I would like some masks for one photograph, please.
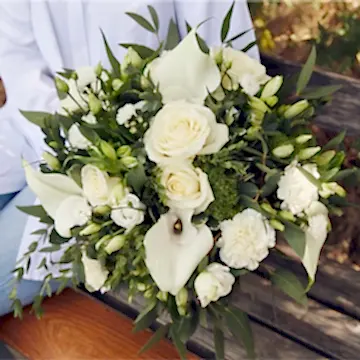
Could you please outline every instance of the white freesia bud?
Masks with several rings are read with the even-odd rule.
[[[121,163],[129,169],[136,167],[138,164],[138,162],[136,158],[132,156],[126,156],[121,158]]]
[[[279,99],[276,95],[272,96],[268,98],[264,99],[265,102],[268,106],[273,107],[278,103]]]
[[[336,155],[336,151],[334,150],[329,150],[317,156],[316,161],[316,163],[320,166],[324,166],[328,164],[335,156]]]
[[[234,107],[233,107],[229,109],[226,114],[225,121],[228,126],[231,126],[233,123],[235,119],[235,118],[239,113],[239,111]]]
[[[122,80],[118,79],[114,79],[112,82],[112,87],[114,91],[116,91],[120,90],[121,86],[122,87],[124,83]]]
[[[319,192],[320,196],[324,198],[327,198],[335,194],[341,197],[345,197],[346,196],[346,192],[344,188],[339,185],[335,182],[332,182],[328,183],[323,183]]]
[[[214,113],[208,108],[202,105],[192,104],[185,101],[176,101],[166,105],[156,114],[148,131],[145,133],[144,140],[145,149],[150,160],[158,164],[166,164],[183,160],[190,159],[197,155],[204,155],[216,153],[229,141],[229,130],[227,125],[217,123]]]
[[[309,134],[304,134],[299,136],[295,139],[296,143],[300,144],[304,144],[313,138],[313,135]]]
[[[51,169],[55,170],[59,170],[61,167],[61,165],[58,159],[53,155],[48,152],[44,152],[42,155],[42,156],[44,160],[48,165]]]
[[[68,93],[69,89],[69,85],[63,80],[57,77],[55,79],[55,84],[58,91],[64,93]]]
[[[175,300],[178,307],[182,307],[186,306],[188,299],[188,293],[187,289],[183,288],[182,289],[181,288],[177,294],[176,293]]]
[[[142,58],[139,55],[132,47],[129,47],[127,52],[124,58],[124,60],[122,64],[122,69],[125,70],[130,65],[136,68],[140,68],[142,66],[143,62]]]
[[[158,295],[156,296],[160,301],[165,302],[168,300],[168,292],[160,291],[156,294]]]
[[[266,203],[262,203],[261,206],[261,208],[270,214],[275,216],[276,214],[277,216],[277,212],[270,204]]]
[[[270,98],[271,97],[277,94],[283,83],[283,76],[275,76],[266,84],[261,94],[261,98],[264,99]]]
[[[220,223],[220,227],[222,234],[217,244],[220,248],[220,259],[227,265],[236,269],[246,268],[251,271],[255,270],[263,259],[267,257],[269,253],[268,249],[275,246],[275,231],[270,225],[267,219],[260,213],[252,209],[247,209],[235,215],[233,219],[224,221]]]
[[[291,144],[287,144],[276,147],[273,151],[272,150],[273,155],[279,158],[285,158],[290,156],[294,151],[295,150],[293,145]]]
[[[95,74],[99,77],[100,77],[103,69],[101,62],[99,62],[94,69]]]
[[[123,235],[118,235],[114,237],[113,237],[108,243],[105,248],[106,253],[110,254],[109,255],[119,250],[124,246],[126,239],[127,238]]]
[[[197,214],[204,212],[212,201],[214,201],[214,197],[208,178],[207,174],[203,172],[200,168],[194,168],[188,163],[167,165],[163,169],[160,181],[165,191],[165,194],[167,198],[166,203],[170,208],[187,209],[193,210]]]
[[[276,230],[283,232],[285,230],[285,226],[279,221],[275,219],[271,219],[270,221],[270,225]]]
[[[97,215],[104,216],[102,215],[107,215],[110,211],[111,210],[109,206],[105,205],[101,206],[98,206],[94,208],[93,212]]]
[[[131,155],[131,151],[132,151],[131,147],[127,145],[123,145],[119,147],[117,151],[117,156],[121,158],[122,157],[129,156]]]
[[[71,146],[75,149],[88,149],[92,144],[81,132],[78,124],[72,124],[68,132],[68,140]]]
[[[89,107],[90,110],[93,115],[95,115],[99,113],[101,111],[102,107],[102,103],[94,94],[90,93],[88,97]]]
[[[145,90],[151,87],[151,83],[147,77],[143,75],[142,75],[140,79],[140,84],[142,89]]]
[[[215,302],[221,297],[227,296],[230,293],[235,282],[235,277],[231,273],[229,267],[222,265],[218,263],[212,263],[202,272],[197,276],[194,283],[195,291],[197,295],[201,305],[204,308],[209,305],[210,302]]]
[[[126,229],[126,233],[130,232],[135,226],[141,224],[144,220],[144,213],[146,208],[145,206],[136,195],[132,194],[127,194],[111,212],[111,218],[117,225]]]
[[[119,183],[114,186],[111,191],[109,198],[109,205],[113,207],[116,207],[123,199],[127,193],[127,192],[124,186],[120,181]]]
[[[106,235],[104,236],[103,236],[100,240],[96,242],[95,246],[95,250],[97,251],[111,239],[111,235]]]
[[[291,106],[286,110],[284,114],[285,118],[290,119],[291,119],[297,116],[307,109],[309,107],[309,103],[308,100],[301,100]]]
[[[256,110],[258,110],[264,113],[270,111],[270,110],[266,104],[260,99],[255,97],[251,97],[249,103],[250,107],[251,107]]]
[[[295,222],[296,220],[295,216],[290,212],[285,210],[281,210],[279,213],[279,216],[283,219],[288,221]]]
[[[315,147],[311,147],[304,149],[300,150],[300,151],[298,154],[298,159],[301,160],[307,160],[311,158],[319,152],[321,151],[321,147],[319,146]]]
[[[115,150],[113,146],[109,143],[105,141],[101,140],[100,144],[100,148],[103,154],[107,157],[112,160],[116,160],[117,159],[117,155]]]
[[[93,223],[91,223],[82,230],[80,231],[79,235],[82,236],[88,236],[96,233],[100,231],[101,229],[101,225]]]

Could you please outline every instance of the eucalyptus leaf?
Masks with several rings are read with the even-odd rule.
[[[196,38],[199,46],[202,52],[206,53],[204,54],[209,54],[210,50],[205,41],[197,34],[196,33]]]
[[[141,354],[146,351],[153,347],[156,344],[164,338],[166,337],[170,327],[170,324],[166,324],[159,327],[154,334],[144,346],[140,349],[139,354]]]
[[[353,168],[349,169],[345,169],[338,172],[337,173],[333,178],[334,181],[340,181],[345,179],[355,174],[360,174],[360,172],[358,168]]]
[[[249,320],[247,314],[242,311],[241,310],[231,306],[230,306],[224,310],[223,314],[226,321],[227,325],[233,336],[241,342],[246,350],[247,354],[250,359],[254,359],[255,357],[254,342]]]
[[[311,51],[310,55],[301,72],[298,79],[296,87],[296,91],[297,95],[301,95],[303,91],[307,86],[309,82],[313,72],[316,62],[316,47],[314,46]]]
[[[47,247],[42,248],[38,251],[45,253],[50,252],[54,252],[59,251],[61,247],[60,246],[59,244],[54,244],[54,245]]]
[[[295,274],[284,269],[279,268],[275,272],[270,275],[271,282],[289,296],[296,300],[300,304],[307,307],[307,302],[306,291],[300,281]]]
[[[158,316],[157,302],[153,302],[147,306],[138,316],[135,321],[134,324],[133,332],[137,332],[146,329],[155,321]]]
[[[281,175],[281,173],[276,173],[273,175],[269,176],[266,182],[262,188],[261,189],[262,194],[265,198],[266,197],[270,195],[277,189],[278,183],[280,179]]]
[[[121,67],[121,66],[118,60],[117,60],[108,44],[107,40],[102,30],[101,31],[102,35],[106,51],[109,61],[112,67],[114,73],[116,77],[120,77],[121,73],[120,71]]]
[[[93,144],[96,145],[100,140],[99,136],[98,135],[94,130],[89,128],[85,126],[80,125],[79,128],[81,134]]]
[[[49,241],[51,244],[58,245],[68,242],[69,240],[68,238],[64,238],[59,235],[56,231],[57,230],[53,229],[50,235]]]
[[[175,22],[174,22],[172,18],[169,23],[168,31],[166,40],[165,45],[165,50],[171,50],[175,48],[180,42],[180,37],[179,33],[178,28]]]
[[[257,43],[257,41],[254,41],[250,43],[241,50],[243,52],[247,52],[253,48]]]
[[[76,182],[79,187],[82,187],[81,174],[82,165],[80,164],[74,164],[67,170],[67,174]]]
[[[134,189],[135,193],[139,196],[141,196],[142,190],[147,180],[147,179],[144,167],[141,163],[138,166],[131,170],[127,173],[127,181],[130,186]]]
[[[154,27],[157,33],[159,30],[159,18],[157,13],[153,6],[149,5],[148,4],[148,9],[150,13],[154,26]]]
[[[301,95],[303,99],[304,98],[310,100],[314,100],[323,98],[329,96],[333,94],[342,88],[342,86],[340,85],[328,85],[330,86],[326,86],[311,88],[309,88],[303,91]]]
[[[47,214],[43,207],[40,205],[36,205],[34,206],[17,206],[18,209],[23,212],[31,216],[38,218],[43,218],[47,216]]]
[[[24,111],[20,110],[20,113],[28,120],[32,123],[42,128],[46,128],[47,127],[46,120],[47,119],[51,118],[53,115],[49,113],[45,112],[35,111]]]
[[[135,13],[130,12],[126,12],[126,16],[127,15],[130,17],[141,26],[147,30],[153,33],[156,33],[156,30],[148,20],[141,16]]]
[[[231,19],[235,3],[236,2],[233,2],[223,21],[221,31],[221,42],[224,42],[228,34],[230,26]]]
[[[240,183],[239,186],[239,193],[243,195],[245,195],[251,198],[255,197],[257,194],[259,189],[258,188],[256,185],[250,182],[245,182],[247,183]]]
[[[305,232],[298,226],[292,223],[288,222],[283,222],[285,223],[285,227],[284,234],[286,240],[291,247],[301,259],[303,258],[305,250],[306,243],[306,239]]]
[[[176,326],[172,326],[170,330],[170,335],[179,354],[181,360],[186,360],[186,348],[185,344],[181,341],[180,337],[176,330],[177,328]]]
[[[346,130],[341,131],[337,136],[330,140],[327,144],[322,147],[322,152],[324,152],[328,150],[336,148],[339,145],[344,141],[346,134]]]
[[[215,350],[216,360],[224,360],[225,358],[225,342],[224,335],[223,331],[219,326],[215,325],[213,330],[214,340],[214,346]]]
[[[238,34],[232,37],[225,42],[228,44],[232,43],[231,42],[236,40],[243,36],[252,30],[254,29],[248,29],[248,30],[241,32]]]

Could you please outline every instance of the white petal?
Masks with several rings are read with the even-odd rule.
[[[86,224],[91,218],[92,213],[91,208],[88,204],[85,198],[75,195],[74,196],[70,196],[62,202],[56,212],[55,220],[54,225],[55,225],[55,229],[59,235],[65,238],[71,238],[71,229],[76,226],[82,226]]]
[[[209,55],[205,54],[200,50],[196,37],[196,29],[193,29],[181,42],[177,47],[170,51],[162,58],[160,58],[156,65],[150,69],[151,77],[155,84],[159,84],[160,93],[162,94],[164,103],[177,100],[187,100],[190,102],[203,103],[209,92],[213,92],[219,85],[221,80],[220,72],[215,62]]]
[[[216,153],[221,150],[224,145],[229,141],[229,129],[227,125],[223,124],[216,124],[206,144],[203,149],[198,153],[201,155],[205,155],[212,154]]]
[[[32,191],[36,194],[45,210],[51,218],[55,218],[56,212],[63,201],[72,195],[77,195],[82,196],[82,190],[76,183],[76,182],[66,175],[58,174],[45,174],[35,170],[26,162],[24,162],[24,166],[27,182]]]
[[[84,268],[85,278],[85,284],[89,291],[98,291],[103,288],[104,283],[107,279],[109,272],[102,267],[101,263],[97,260],[89,258],[85,253],[82,254],[82,260]]]
[[[203,258],[211,249],[214,243],[211,230],[205,225],[198,228],[191,223],[193,211],[183,211],[175,210],[161,216],[158,222],[149,230],[145,236],[144,243],[146,255],[146,264],[152,277],[158,286],[160,290],[176,295],[181,288],[185,285],[200,262]],[[174,234],[174,224],[179,218],[182,223],[182,234]]]

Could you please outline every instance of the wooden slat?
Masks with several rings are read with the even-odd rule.
[[[25,314],[23,321],[15,319],[10,315],[0,319],[0,338],[31,360],[52,359],[50,360],[79,359],[175,359],[179,356],[171,343],[164,340],[145,354],[137,355],[138,351],[151,336],[151,331],[145,331],[134,334],[132,332],[132,321],[116,312],[90,298],[68,289],[62,295],[48,299],[44,303],[45,314],[42,320],[37,320],[33,315]],[[195,355],[189,355],[189,359],[196,359]]]
[[[309,293],[310,297],[332,308],[340,311],[359,320],[360,320],[360,272],[354,270],[348,266],[339,264],[337,262],[325,259],[321,259],[316,276],[316,281]],[[265,260],[265,264],[269,265],[274,268],[279,267],[291,270],[302,280],[304,284],[307,282],[307,276],[305,271],[301,264],[293,260],[272,254]]]
[[[332,102],[319,111],[316,117],[316,122],[327,128],[334,130],[346,129],[350,130],[354,133],[360,133],[360,123],[359,119],[360,109],[360,80],[350,78],[341,75],[320,70],[316,70],[313,75],[310,84],[312,86],[320,86],[338,84],[344,86],[334,96]],[[278,57],[262,54],[262,62],[268,69],[270,75],[280,74],[287,75],[295,74],[300,72],[302,66],[283,59]]]
[[[275,328],[291,337],[312,348],[333,358],[342,359],[353,359],[357,358],[360,351],[360,322],[350,317],[329,308],[313,300],[309,300],[308,309],[304,308],[275,288],[271,286],[270,281],[253,274],[249,274],[241,278],[241,292],[235,292],[232,301],[254,317],[266,324]]]
[[[269,329],[252,321],[252,326],[255,338],[257,355],[259,359],[310,359],[318,359],[322,358],[318,353],[313,352],[305,347],[278,334]],[[211,329],[206,329],[201,327],[197,330],[189,344],[191,350],[198,352],[202,358],[208,358],[210,354],[214,351],[213,344],[213,335]],[[106,302],[111,301],[113,305],[117,303],[123,311],[124,307],[128,307],[132,311],[140,311],[143,307],[143,303],[142,299],[136,298],[131,305],[127,304],[126,291],[110,292],[104,296],[99,296]],[[237,360],[246,358],[246,353],[242,346],[228,334],[226,334],[226,360]],[[165,317],[158,321],[162,323],[166,322]]]

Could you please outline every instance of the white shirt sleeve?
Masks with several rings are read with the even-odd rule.
[[[191,27],[195,27],[205,20],[207,20],[199,29],[198,33],[206,42],[210,46],[221,45],[221,39],[220,37],[222,24],[225,17],[234,0],[175,0],[175,4],[176,18],[182,39],[187,34],[186,25],[187,21]],[[228,35],[228,39],[242,32],[249,30],[249,32],[232,43],[233,47],[240,50],[244,48],[255,40],[255,35],[249,9],[246,0],[236,0],[231,19],[230,28]],[[256,45],[247,53],[254,58],[259,59],[259,52]]]
[[[8,116],[12,119],[16,128],[22,133],[29,143],[34,153],[31,157],[39,158],[44,147],[43,136],[40,129],[26,120],[20,113],[18,109],[32,111],[38,110],[52,112],[58,107],[58,101],[53,79],[50,71],[37,46],[32,29],[31,18],[31,2],[24,0],[12,1],[14,0],[2,0],[0,4],[0,70],[4,82],[7,95],[7,102],[5,106],[7,111]]]

